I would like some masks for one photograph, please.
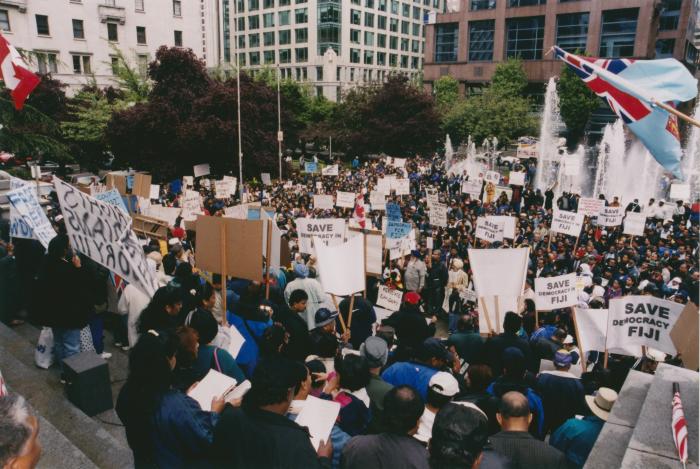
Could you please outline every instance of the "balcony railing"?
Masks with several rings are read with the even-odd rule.
[[[102,0],[105,2],[98,6],[98,12],[101,23],[112,22],[117,22],[122,25],[125,24],[126,15],[125,14],[125,8],[116,5],[114,0]]]
[[[26,12],[27,6],[27,0],[0,0],[0,6],[9,7],[14,7],[19,9],[19,11],[23,13]]]

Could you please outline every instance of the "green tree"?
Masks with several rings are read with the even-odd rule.
[[[561,74],[557,83],[557,90],[559,97],[559,102],[560,114],[567,128],[567,143],[571,146],[575,146],[582,138],[591,116],[594,110],[598,108],[600,102],[598,98],[575,73],[570,70],[568,66],[563,65]]]
[[[504,62],[499,63],[496,67],[489,90],[504,96],[518,97],[522,97],[528,85],[528,79],[521,60],[511,58]]]
[[[147,100],[151,89],[151,83],[144,77],[139,72],[136,67],[130,64],[121,50],[113,46],[113,48],[117,61],[112,66],[115,76],[115,82],[118,89],[122,91],[123,95],[123,100],[133,103],[140,103]]]
[[[436,104],[439,112],[442,115],[446,114],[459,100],[459,84],[457,80],[449,75],[445,75],[434,82],[434,92]]]

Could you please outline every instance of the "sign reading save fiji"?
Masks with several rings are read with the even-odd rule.
[[[611,300],[609,308],[607,348],[631,345],[636,345],[652,347],[672,355],[676,355],[676,349],[670,336],[673,327],[683,309],[683,305],[673,302],[656,298],[651,296],[628,296]]]

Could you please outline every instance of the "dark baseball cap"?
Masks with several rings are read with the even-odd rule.
[[[439,339],[432,337],[425,340],[422,344],[421,351],[421,355],[423,359],[437,358],[449,361],[453,361],[453,355]]]
[[[315,327],[322,327],[334,321],[338,316],[338,312],[336,311],[331,312],[328,308],[321,308],[316,311],[314,320],[315,322]]]

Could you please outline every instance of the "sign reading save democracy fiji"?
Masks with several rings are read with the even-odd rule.
[[[584,217],[583,213],[578,213],[555,209],[553,214],[551,226],[551,231],[564,234],[575,237],[580,236],[581,228],[583,223]]]

